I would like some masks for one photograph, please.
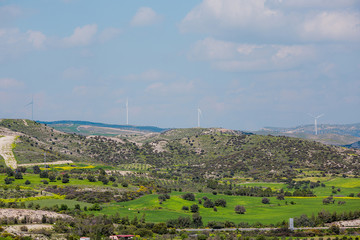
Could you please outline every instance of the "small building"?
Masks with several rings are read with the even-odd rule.
[[[115,240],[123,240],[132,239],[136,236],[134,235],[113,235],[109,237],[110,239]]]
[[[80,240],[90,240],[90,237],[81,237]]]

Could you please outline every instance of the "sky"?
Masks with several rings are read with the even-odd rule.
[[[117,124],[126,124],[126,98],[129,103],[129,124],[176,128],[197,127],[198,107],[202,113],[200,121],[202,127],[220,127],[241,130],[256,130],[266,126],[287,127],[313,123],[313,118],[307,114],[325,115],[318,119],[318,123],[342,124],[360,122],[360,0],[354,0],[165,0],[98,1],[90,0],[35,0],[29,1],[11,0],[0,0],[0,118],[31,118],[31,105],[25,106],[34,99],[34,120],[50,121],[57,120],[81,120]]]

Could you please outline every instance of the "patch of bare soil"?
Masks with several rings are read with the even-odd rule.
[[[17,162],[13,153],[12,149],[12,145],[14,142],[16,138],[16,136],[5,136],[0,138],[0,155],[4,158],[6,166],[16,169],[17,167]]]
[[[41,163],[32,163],[22,164],[18,164],[18,166],[28,167],[29,166],[34,166],[38,165],[38,166],[46,164],[47,165],[54,165],[69,164],[67,163],[71,164],[74,162],[70,160],[65,160],[63,161],[48,162],[44,163],[43,162]]]
[[[26,218],[27,223],[28,222],[35,223],[41,223],[44,215],[47,218],[51,218],[56,219],[60,218],[65,219],[72,219],[72,217],[68,215],[56,213],[54,212],[39,210],[19,209],[0,209],[0,219],[3,218],[9,219],[14,218],[16,218],[21,221],[22,219]]]
[[[356,220],[340,221],[334,222],[328,225],[337,225],[341,227],[360,227],[360,219],[354,219]]]

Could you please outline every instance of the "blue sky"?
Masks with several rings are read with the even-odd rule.
[[[197,108],[201,108],[203,115],[201,121],[202,127],[220,127],[245,130],[254,130],[266,126],[291,126],[314,123],[309,114],[325,114],[318,123],[360,123],[360,0],[256,0],[136,1],[51,0],[13,1],[0,0],[0,118],[31,118],[31,108],[26,106],[34,95],[34,119],[39,120],[83,120],[121,124],[126,122],[125,101],[129,98],[129,123],[136,125],[153,125],[161,127],[193,127],[197,125]]]

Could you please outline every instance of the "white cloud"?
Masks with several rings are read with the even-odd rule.
[[[38,31],[34,31],[30,30],[27,32],[28,36],[28,41],[31,42],[34,47],[38,49],[43,47],[46,40],[47,39],[45,35],[42,33]]]
[[[314,0],[310,1],[294,0],[203,0],[200,4],[192,9],[184,18],[180,24],[180,31],[185,32],[205,33],[223,39],[236,39],[240,41],[264,43],[268,42],[282,44],[285,42],[289,43],[298,42],[328,41],[358,41],[360,38],[360,2],[355,0],[346,0],[342,1],[334,0]]]
[[[303,38],[310,40],[325,40],[356,41],[360,41],[360,14],[357,12],[322,12],[313,17],[306,20],[303,25],[301,35],[302,33]]]
[[[24,86],[24,83],[20,81],[10,78],[0,78],[0,88],[3,89],[13,88],[22,87]]]
[[[104,29],[99,36],[100,43],[101,42],[105,42],[110,40],[114,38],[120,34],[122,33],[121,29],[110,27],[105,29]]]
[[[131,21],[131,25],[134,26],[145,26],[154,24],[160,21],[161,19],[161,18],[152,8],[146,7],[140,7],[134,16]]]
[[[233,58],[236,52],[236,44],[232,43],[233,42],[222,41],[211,38],[206,38],[206,39],[198,41],[193,47],[190,53],[189,57],[192,59],[206,60],[217,59],[226,59]]]
[[[86,25],[82,27],[78,27],[75,29],[73,34],[69,37],[64,38],[63,40],[66,46],[82,46],[90,44],[94,37],[97,32],[97,26],[96,24],[92,24],[90,25]]]
[[[128,81],[153,81],[167,79],[172,78],[173,76],[172,74],[166,73],[155,69],[151,69],[149,70],[139,74],[131,74],[123,77],[123,79],[124,79]]]
[[[210,38],[205,39],[197,42],[190,51],[189,55],[192,60],[208,61],[213,68],[225,71],[254,71],[275,70],[292,68],[311,61],[316,57],[316,52],[313,46],[309,45],[283,45],[263,44],[259,45],[253,44],[243,44],[234,42],[217,40]]]
[[[280,13],[266,7],[265,4],[265,0],[254,0],[250,1],[246,0],[203,0],[203,2],[190,11],[182,21],[180,25],[180,29],[185,32],[189,31],[204,32],[210,32],[240,28],[256,27],[264,29],[275,23],[279,23]]]
[[[20,31],[16,28],[2,28],[0,31],[0,61],[6,60],[20,56],[26,52],[33,51],[31,50],[36,50],[43,47],[46,41],[46,36],[38,31],[34,31],[30,30],[25,33]]]

